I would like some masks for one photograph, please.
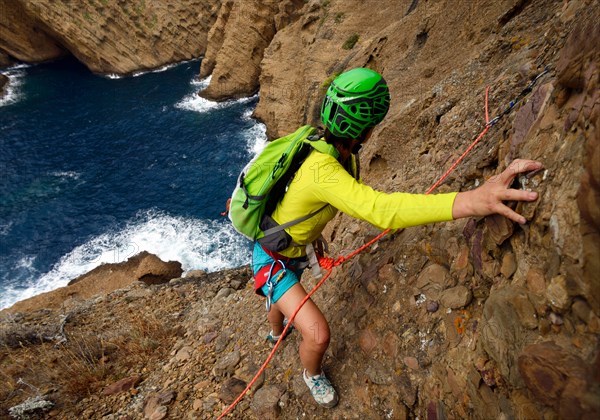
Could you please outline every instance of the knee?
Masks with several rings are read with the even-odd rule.
[[[317,322],[311,326],[306,330],[302,332],[303,339],[312,347],[319,350],[325,351],[328,347],[330,340],[330,331],[327,322],[323,321],[321,322]]]

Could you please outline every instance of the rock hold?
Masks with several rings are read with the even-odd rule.
[[[235,351],[226,355],[217,361],[212,370],[213,375],[218,377],[232,374],[235,372],[235,368],[241,360],[241,356],[239,351]]]
[[[122,379],[106,387],[105,388],[102,393],[104,395],[111,395],[115,394],[134,388],[141,382],[142,378],[136,375],[137,376],[133,376],[126,378]]]
[[[444,308],[457,309],[462,308],[466,306],[471,302],[472,298],[472,294],[470,290],[464,286],[460,285],[443,291],[440,296],[440,302]]]
[[[553,278],[550,282],[546,291],[546,297],[551,306],[556,310],[560,312],[563,312],[569,308],[571,303],[571,299],[567,291],[566,278],[561,275]]]
[[[161,420],[167,417],[168,411],[167,405],[171,404],[175,400],[176,394],[173,390],[168,390],[160,393],[150,395],[145,403],[144,410],[144,418],[151,420]]]
[[[232,377],[225,381],[221,387],[219,394],[219,398],[226,404],[231,404],[243,391],[247,385],[244,381],[235,377]]]
[[[373,383],[379,385],[390,385],[393,381],[392,371],[382,363],[375,360],[372,360],[367,368],[365,372],[369,380]]]
[[[279,387],[271,385],[260,388],[255,394],[251,406],[253,410],[259,418],[270,419],[274,419],[278,417],[281,411],[281,409],[278,403],[283,393]]]
[[[191,359],[193,354],[194,350],[191,346],[184,346],[177,352],[174,359],[180,362],[184,362]]]
[[[425,293],[426,295],[434,300],[437,300],[441,292],[456,285],[456,280],[451,276],[449,272],[444,266],[437,264],[431,264],[422,271],[417,279],[415,286]]]
[[[518,367],[528,389],[537,399],[545,404],[556,408],[567,417],[574,416],[578,418],[584,413],[593,413],[600,414],[600,401],[597,397],[592,397],[593,391],[590,374],[593,370],[578,357],[573,355],[551,342],[528,345],[518,359]]]
[[[483,316],[480,329],[480,339],[479,343],[486,352],[495,363],[504,379],[511,384],[517,385],[521,384],[521,378],[517,370],[517,356],[526,342],[528,330],[534,328],[538,325],[535,310],[528,298],[527,292],[523,288],[512,286],[499,290],[490,296],[484,305]]]

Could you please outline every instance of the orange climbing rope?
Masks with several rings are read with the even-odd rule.
[[[229,413],[245,395],[268,365],[274,355],[300,309],[331,275],[333,268],[342,264],[372,245],[391,231],[387,229],[377,236],[356,250],[345,256],[341,256],[335,259],[323,257],[319,257],[319,263],[322,268],[326,270],[326,274],[322,278],[315,286],[305,297],[294,311],[279,338],[264,363],[251,381],[237,398],[216,420],[219,420]],[[484,129],[476,139],[445,173],[429,188],[425,194],[429,194],[443,182],[456,167],[479,142],[496,121],[490,122],[488,112],[488,97],[489,87],[487,87],[485,93],[485,114],[486,124]]]

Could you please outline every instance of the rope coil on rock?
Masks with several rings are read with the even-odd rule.
[[[319,257],[319,264],[327,272],[321,279],[303,299],[290,317],[281,334],[279,339],[272,349],[267,358],[252,380],[229,407],[216,419],[220,420],[228,414],[241,400],[254,384],[269,364],[291,325],[297,314],[306,302],[321,286],[329,277],[332,273],[334,267],[341,265],[378,241],[384,236],[389,233],[392,229],[386,229],[374,238],[349,254],[335,258]],[[507,115],[524,96],[531,91],[533,87],[542,76],[550,71],[547,65],[543,72],[533,79],[530,83],[509,105],[502,113],[489,121],[488,108],[488,100],[489,86],[485,91],[485,128],[465,151],[454,163],[425,193],[427,195],[440,185],[458,165],[479,142],[489,130],[494,125],[505,115]]]

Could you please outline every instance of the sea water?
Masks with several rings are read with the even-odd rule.
[[[94,75],[73,58],[43,65],[13,67],[2,72],[10,78],[7,95],[0,101],[0,307],[8,307],[15,302],[65,285],[72,279],[102,264],[121,262],[142,251],[149,251],[164,260],[180,260],[184,270],[200,269],[212,271],[249,263],[250,244],[234,231],[227,219],[220,214],[244,164],[265,145],[265,127],[250,117],[258,97],[218,103],[203,99],[196,93],[207,85],[208,80],[198,80],[199,60],[128,77]]]

